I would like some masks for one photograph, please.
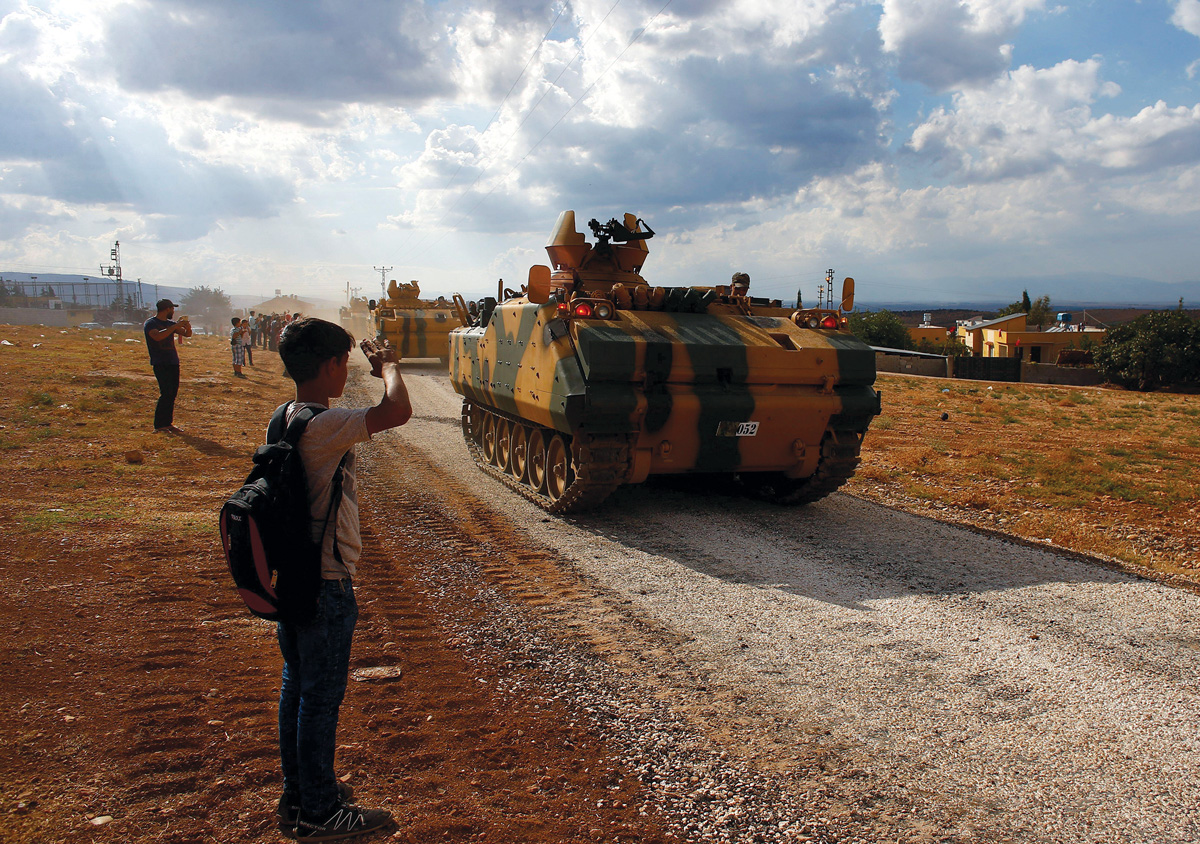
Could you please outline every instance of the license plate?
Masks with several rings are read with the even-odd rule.
[[[718,423],[716,434],[718,436],[733,437],[751,437],[756,436],[759,422],[754,421],[747,422],[724,422]]]

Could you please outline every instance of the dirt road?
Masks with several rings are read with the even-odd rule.
[[[480,583],[521,610],[500,612],[463,636],[484,638],[500,617],[542,631],[554,656],[543,668],[560,676],[569,702],[597,723],[664,806],[670,827],[687,838],[881,840],[932,838],[1040,841],[1187,841],[1200,839],[1200,708],[1195,667],[1200,655],[1200,598],[1066,557],[895,512],[843,495],[797,511],[662,485],[621,491],[595,513],[567,520],[552,518],[471,468],[458,430],[458,399],[437,371],[414,369],[408,380],[418,415],[407,427],[368,449],[367,498],[389,507],[384,477],[392,474],[408,508],[430,513],[430,542],[461,541]]]

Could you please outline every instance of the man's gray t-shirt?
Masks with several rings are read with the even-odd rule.
[[[327,579],[354,577],[362,546],[357,496],[355,443],[370,441],[365,419],[368,408],[332,408],[318,414],[310,421],[299,443],[300,454],[305,467],[314,541],[319,541],[324,531],[324,542],[322,550],[322,578]],[[333,553],[334,526],[324,529],[333,489],[333,477],[342,458],[348,452],[343,481],[343,496],[338,514],[336,537],[343,563],[339,564]],[[305,406],[321,408],[320,404],[293,402],[287,412],[286,420],[289,424],[295,413]]]

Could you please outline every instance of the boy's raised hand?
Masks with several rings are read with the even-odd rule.
[[[384,363],[397,363],[399,359],[395,351],[385,339],[382,346],[369,339],[364,339],[358,344],[371,365],[371,375],[375,377],[382,377],[382,367]]]

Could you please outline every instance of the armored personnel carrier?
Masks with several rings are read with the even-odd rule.
[[[448,336],[450,331],[461,325],[452,302],[440,296],[435,300],[420,299],[420,286],[416,280],[400,285],[394,279],[389,284],[387,298],[373,304],[371,311],[377,339],[389,341],[402,358],[437,358],[447,362],[449,345]]]
[[[730,285],[654,288],[641,275],[653,230],[633,214],[603,224],[591,219],[592,244],[576,228],[574,211],[562,212],[546,247],[552,267],[533,266],[525,289],[497,303],[491,299],[473,316],[460,296],[454,297],[463,326],[450,333],[450,378],[463,399],[462,426],[467,445],[480,468],[553,513],[571,513],[594,506],[623,484],[637,484],[656,474],[697,474],[716,478],[719,483],[780,504],[803,504],[829,495],[854,474],[867,425],[880,411],[873,351],[849,332],[843,312],[853,309],[853,279],[846,279],[841,307],[799,309],[749,295],[749,277],[738,272]]]

